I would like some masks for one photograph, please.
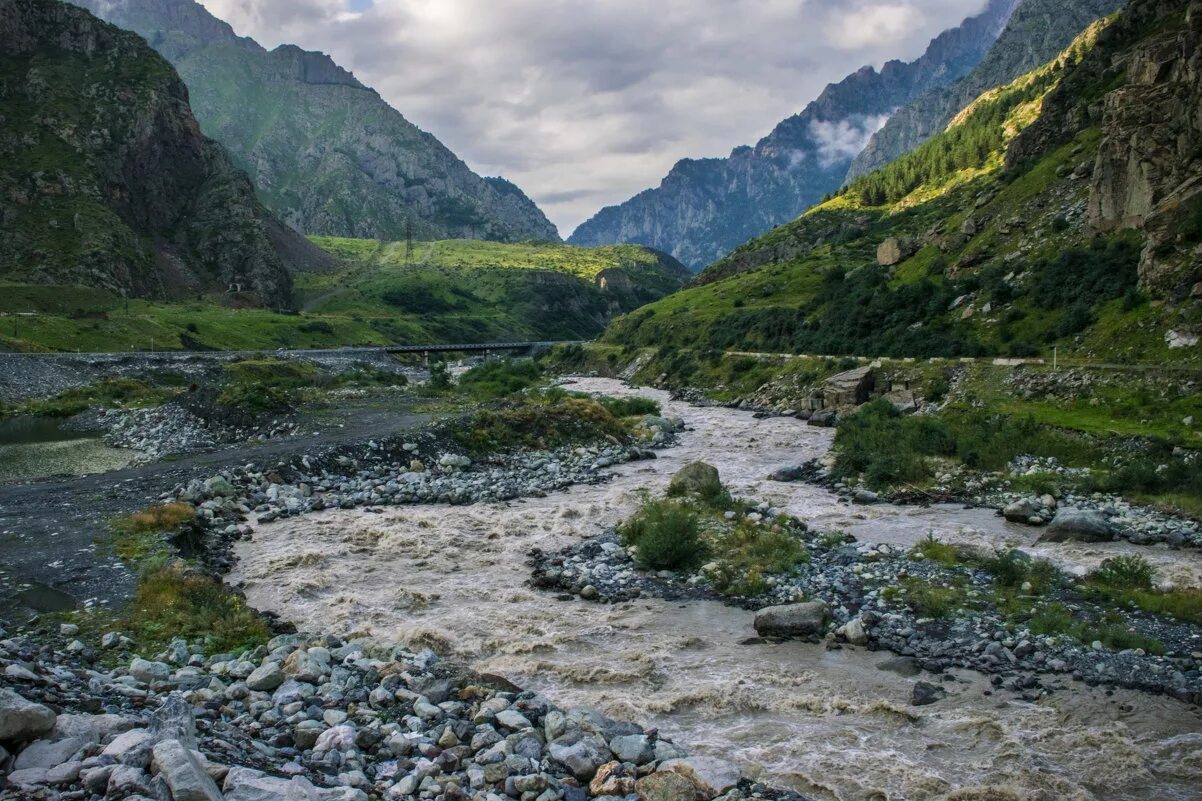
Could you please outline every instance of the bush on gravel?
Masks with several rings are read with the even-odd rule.
[[[159,567],[143,575],[124,617],[126,630],[140,648],[153,653],[166,647],[173,639],[181,637],[189,641],[200,639],[205,642],[207,653],[230,652],[264,643],[270,635],[266,624],[243,600],[226,589],[219,580],[190,572],[179,563]]]
[[[636,547],[636,561],[645,568],[660,570],[678,570],[695,568],[703,562],[709,550],[701,538],[699,513],[690,503],[675,500],[658,499],[646,502],[640,510],[620,527],[618,532],[623,545]]]
[[[568,444],[593,442],[610,437],[621,438],[624,432],[620,422],[595,400],[558,394],[526,396],[498,403],[492,407],[478,411],[452,430],[452,438],[469,453],[478,454],[524,448],[546,450]]]

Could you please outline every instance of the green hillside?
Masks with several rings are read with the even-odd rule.
[[[458,240],[415,243],[410,261],[405,244],[315,237],[314,241],[337,258],[342,268],[329,273],[296,275],[294,295],[298,313],[277,313],[260,309],[231,308],[223,295],[205,295],[188,302],[166,303],[125,299],[105,291],[73,286],[0,283],[0,350],[274,349],[405,343],[474,342],[507,339],[584,339],[596,336],[610,319],[681,287],[689,273],[674,259],[639,246],[616,246],[590,249],[548,244],[507,244]]]
[[[1186,30],[1184,3],[1137,3],[1115,22],[1093,23],[1054,61],[978,98],[958,115],[943,133],[883,168],[858,179],[800,218],[748,243],[703,272],[689,288],[614,322],[603,339],[623,345],[802,353],[912,356],[1037,355],[1057,349],[1081,358],[1138,361],[1198,361],[1198,347],[1182,347],[1202,321],[1197,302],[1188,298],[1194,280],[1188,268],[1176,268],[1171,282],[1153,281],[1145,241],[1158,208],[1111,225],[1093,210],[1112,207],[1126,136],[1120,120],[1098,110],[1100,98],[1136,79],[1108,67],[1119,54],[1138,62],[1145,41]],[[1169,241],[1155,250],[1185,253],[1191,243]],[[1172,196],[1172,175],[1156,193]],[[1166,116],[1166,129],[1189,124]]]

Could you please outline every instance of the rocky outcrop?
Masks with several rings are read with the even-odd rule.
[[[992,0],[984,12],[934,39],[923,56],[912,62],[888,61],[879,72],[867,66],[828,88],[800,113],[782,122],[755,146],[735,148],[727,159],[681,160],[657,188],[647,190],[618,206],[608,207],[580,226],[568,240],[574,244],[591,245],[625,242],[644,244],[668,252],[696,271],[727,254],[738,245],[800,214],[842,183],[856,147],[849,149],[844,142],[864,140],[899,106],[933,86],[945,85],[968,72],[984,55],[1013,10],[1016,0]]]
[[[921,95],[900,109],[871,137],[866,146],[855,158],[848,171],[847,181],[865,175],[910,151],[947,127],[957,113],[988,89],[1005,84],[1054,58],[1091,22],[1120,8],[1125,0],[1020,0],[1003,30],[985,56],[967,75],[949,86],[939,86]]]
[[[419,238],[473,238],[506,241],[533,239],[560,240],[556,229],[522,191],[505,179],[480,177],[432,135],[418,128],[326,55],[285,44],[269,52],[249,38],[238,37],[230,27],[192,0],[75,0],[110,22],[140,33],[176,66],[191,92],[192,104],[203,130],[223,144],[237,165],[246,170],[259,188],[264,203],[294,228],[309,234],[403,241],[410,233]]]
[[[898,264],[913,255],[918,249],[917,243],[912,239],[904,237],[889,237],[878,246],[877,253],[877,263],[882,266],[893,266]]]
[[[1181,27],[1154,35],[1137,46],[1126,58],[1126,84],[1104,96],[1102,116],[1103,139],[1096,157],[1086,219],[1099,232],[1122,228],[1143,228],[1148,235],[1140,266],[1141,286],[1159,295],[1194,284],[1199,267],[1195,249],[1197,236],[1185,233],[1188,217],[1198,215],[1202,202],[1202,115],[1197,111],[1202,105],[1202,3],[1194,2],[1185,9]]]
[[[202,135],[189,107],[187,91],[172,67],[137,36],[104,23],[79,8],[50,0],[0,0],[0,51],[6,55],[6,77],[0,95],[0,275],[15,281],[88,285],[131,296],[171,298],[218,290],[243,302],[282,307],[291,305],[291,270],[323,267],[331,263],[325,254],[274,219],[257,200],[248,178],[232,166],[219,146]]]

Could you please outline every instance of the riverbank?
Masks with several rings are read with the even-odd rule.
[[[1174,700],[1102,685],[1092,688],[1063,674],[1044,682],[1053,693],[1032,703],[1008,688],[1000,699],[986,677],[953,667],[946,700],[920,709],[910,705],[917,678],[892,672],[913,669],[860,647],[832,651],[799,642],[753,645],[752,613],[708,601],[664,601],[649,597],[608,605],[565,599],[525,586],[531,548],[551,553],[608,532],[640,506],[642,492],[661,490],[679,466],[700,459],[718,463],[734,495],[764,499],[817,530],[844,529],[866,542],[889,541],[907,550],[932,532],[946,542],[1029,545],[1034,536],[988,511],[943,507],[849,506],[819,486],[768,481],[773,470],[825,454],[833,433],[792,418],[756,419],[752,412],[677,403],[658,391],[632,390],[605,379],[584,379],[571,389],[656,398],[689,429],[655,461],[618,466],[612,480],[546,496],[463,507],[420,505],[383,509],[326,511],[258,526],[253,540],[235,543],[238,561],[229,577],[254,606],[283,614],[300,625],[433,645],[484,672],[501,674],[562,704],[594,706],[616,717],[658,727],[700,753],[732,758],[752,777],[822,798],[857,799],[873,793],[934,798],[974,791],[1021,798],[1189,798],[1200,777],[1186,755],[1202,748],[1187,738],[1200,724],[1198,710]],[[1083,567],[1138,546],[1116,543],[1056,545],[1058,561]],[[1166,567],[1194,555],[1142,547]],[[283,547],[297,558],[281,559]]]

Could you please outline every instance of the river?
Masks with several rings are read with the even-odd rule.
[[[711,602],[668,602],[649,598],[612,606],[555,598],[525,586],[529,549],[553,550],[610,528],[636,509],[643,492],[661,490],[679,466],[700,458],[717,466],[735,495],[768,500],[820,528],[841,528],[866,541],[914,542],[930,533],[949,541],[1031,544],[1034,530],[1006,523],[988,510],[846,505],[820,487],[766,481],[772,469],[822,455],[830,448],[831,432],[788,417],[756,420],[750,412],[673,403],[661,391],[633,390],[608,379],[581,379],[574,390],[653,396],[691,429],[657,460],[620,466],[611,482],[526,501],[458,507],[433,505],[325,512],[259,526],[252,541],[237,544],[238,564],[228,580],[244,589],[251,603],[308,629],[427,645],[542,693],[564,706],[588,706],[665,731],[692,751],[734,760],[750,776],[823,799],[845,801],[922,800],[1196,799],[1202,796],[1202,713],[1177,702],[1131,691],[1105,691],[1053,677],[1054,694],[1035,704],[992,693],[985,678],[969,671],[956,672],[947,700],[918,709],[907,704],[914,679],[877,667],[892,655],[863,649],[828,650],[812,644],[749,645],[752,613]],[[1202,571],[1197,553],[1140,549],[1178,583],[1196,582]],[[1040,553],[1081,569],[1132,545],[1040,547]]]

